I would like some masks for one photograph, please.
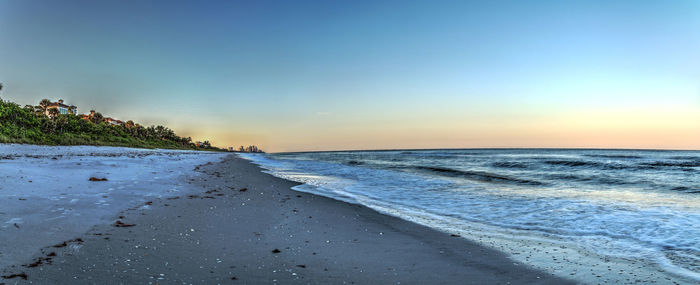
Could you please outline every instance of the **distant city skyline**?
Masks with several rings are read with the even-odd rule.
[[[166,125],[181,135],[222,147],[256,145],[267,152],[289,151],[426,148],[579,148],[700,149],[700,1],[319,1],[94,1],[0,0],[0,82],[4,84],[0,97],[21,104],[37,104],[41,99],[64,100],[85,113],[92,109],[118,119],[130,119],[145,125]]]

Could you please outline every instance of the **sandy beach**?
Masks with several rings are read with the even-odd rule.
[[[170,1],[0,0],[0,285],[29,284],[471,284],[700,285],[700,36],[700,1],[318,1]]]
[[[289,189],[298,184],[263,173],[259,167],[234,155],[196,167],[193,173],[184,173],[170,180],[183,188],[177,193],[171,193],[136,203],[91,227],[85,232],[61,237],[48,245],[39,246],[28,237],[14,244],[22,253],[5,260],[0,284],[256,284],[260,283],[335,284],[562,284],[571,282],[511,260],[502,253],[469,241],[455,235],[438,231],[377,212],[367,208]],[[6,241],[9,231],[23,231],[25,227],[2,227],[0,239]]]

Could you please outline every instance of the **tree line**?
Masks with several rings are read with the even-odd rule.
[[[105,122],[103,117],[100,113],[96,113],[87,120],[73,114],[59,114],[55,108],[47,110],[50,101],[46,99],[42,100],[38,106],[27,105],[21,108],[17,103],[5,101],[0,98],[0,143],[20,143],[58,145],[95,145],[155,148],[221,150],[210,145],[204,146],[193,143],[191,137],[180,137],[172,130],[164,126],[151,126],[145,127],[130,120],[120,125],[115,125]]]

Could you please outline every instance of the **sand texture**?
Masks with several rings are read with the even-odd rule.
[[[504,254],[458,237],[386,215],[364,207],[291,190],[297,184],[262,173],[258,167],[233,155],[220,162],[211,163],[195,168],[203,174],[179,178],[188,195],[157,198],[123,211],[106,223],[95,226],[86,233],[41,249],[25,249],[36,252],[31,259],[14,261],[15,265],[3,269],[1,283],[14,284],[271,284],[552,284],[563,284],[571,282],[510,260]]]

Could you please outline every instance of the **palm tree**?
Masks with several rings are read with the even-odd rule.
[[[105,120],[102,114],[98,112],[96,112],[91,118],[90,116],[90,121],[96,124],[98,124]]]
[[[47,99],[42,99],[39,104],[39,107],[42,112],[42,113],[46,114],[47,109],[48,107],[51,103],[51,101]]]

